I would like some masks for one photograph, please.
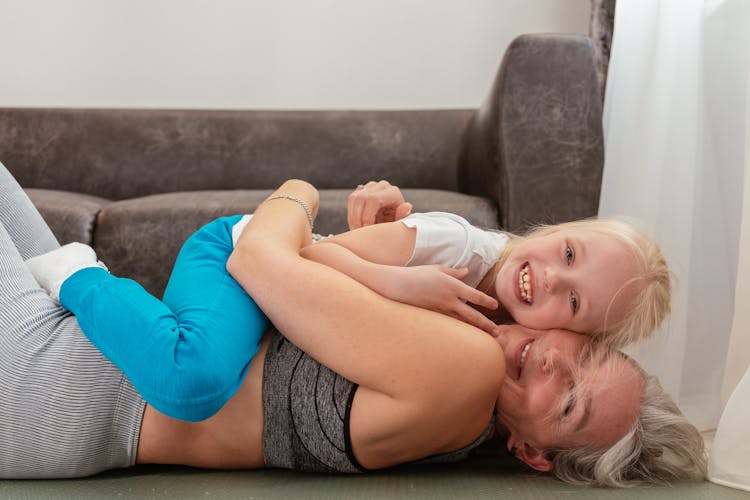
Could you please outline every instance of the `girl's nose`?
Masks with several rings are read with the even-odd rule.
[[[544,280],[544,288],[546,292],[550,293],[554,293],[559,288],[560,284],[560,280],[557,272],[551,267],[547,266],[544,270],[543,276]]]

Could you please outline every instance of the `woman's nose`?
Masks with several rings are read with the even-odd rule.
[[[559,352],[554,348],[549,348],[541,355],[541,363],[540,370],[543,374],[548,375],[553,374],[556,361],[559,356]]]

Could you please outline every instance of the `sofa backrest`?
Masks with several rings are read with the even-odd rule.
[[[457,190],[457,161],[463,133],[474,110],[360,111],[254,111],[131,109],[0,108],[0,159],[24,187],[57,189],[85,193],[115,200],[176,191],[220,189],[272,189],[288,178],[302,178],[321,188],[349,188],[367,180],[386,179],[402,187]]]

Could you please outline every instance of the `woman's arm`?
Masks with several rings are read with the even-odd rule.
[[[256,301],[278,329],[291,341],[320,362],[354,382],[395,398],[432,397],[456,387],[456,397],[472,399],[479,393],[485,398],[489,387],[500,383],[504,369],[501,353],[494,340],[468,325],[445,316],[388,300],[339,272],[301,257],[300,250],[310,239],[310,228],[304,211],[294,200],[278,199],[262,203],[244,232],[227,264],[228,270]],[[309,184],[299,181],[288,181],[275,194],[293,195],[308,204],[313,212],[317,211],[317,192]]]

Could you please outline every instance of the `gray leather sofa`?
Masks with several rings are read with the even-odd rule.
[[[114,274],[134,278],[160,297],[181,243],[199,227],[217,216],[249,212],[283,180],[294,177],[308,180],[321,190],[321,205],[316,230],[323,233],[346,230],[346,196],[359,182],[386,179],[401,187],[417,211],[443,210],[461,214],[477,225],[521,231],[532,224],[556,222],[595,215],[597,210],[603,160],[600,97],[592,42],[585,36],[525,35],[515,40],[507,50],[491,90],[479,109],[379,111],[228,111],[224,110],[0,108],[0,159],[18,179],[62,243],[80,241],[91,244]]]

